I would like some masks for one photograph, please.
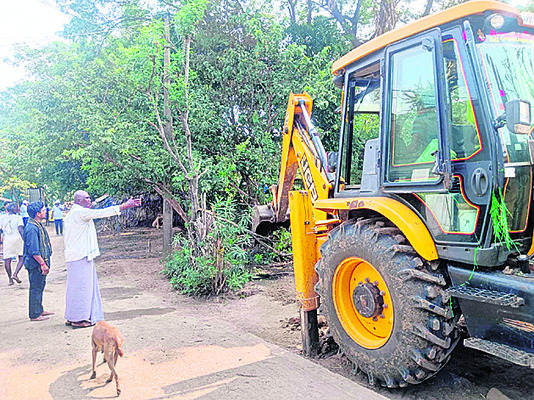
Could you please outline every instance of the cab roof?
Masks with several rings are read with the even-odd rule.
[[[518,16],[520,13],[518,9],[500,2],[483,0],[473,0],[448,9],[441,12],[424,17],[404,26],[385,33],[357,47],[333,63],[332,68],[332,73],[337,74],[350,64],[372,53],[385,47],[390,44],[409,37],[432,28],[475,14],[481,14],[487,11],[496,11],[513,16]]]

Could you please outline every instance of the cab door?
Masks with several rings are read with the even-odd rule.
[[[390,46],[385,49],[384,78],[385,83],[383,101],[382,131],[381,183],[382,189],[387,192],[408,193],[417,191],[432,192],[445,192],[449,188],[451,180],[451,168],[447,103],[445,99],[445,78],[443,61],[441,31],[437,28],[426,33]]]

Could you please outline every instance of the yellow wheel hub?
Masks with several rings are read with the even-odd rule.
[[[392,334],[394,319],[392,299],[386,283],[378,271],[368,262],[359,258],[352,257],[344,260],[339,264],[334,275],[332,291],[334,305],[339,319],[346,333],[357,343],[363,347],[370,349],[375,349],[384,345]]]

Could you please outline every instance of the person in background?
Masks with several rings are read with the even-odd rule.
[[[7,211],[7,207],[10,203],[10,201],[5,201],[4,203],[4,207],[2,211],[0,212],[0,216],[2,216],[8,213]],[[4,234],[0,227],[0,244],[3,244],[4,236]]]
[[[21,205],[20,208],[20,210],[23,221],[24,226],[26,226],[27,222],[29,219],[29,215],[27,211],[27,207],[29,203],[27,200],[24,200]]]
[[[93,220],[118,215],[123,210],[141,205],[140,199],[130,199],[120,205],[99,209],[91,210],[91,197],[87,192],[79,190],[74,193],[74,203],[65,218],[65,258],[67,270],[66,306],[65,314],[66,325],[70,325],[74,328],[82,328],[91,326],[104,319],[101,299],[94,262],[95,258],[100,255],[95,226]]]
[[[23,231],[24,249],[24,264],[28,272],[30,285],[29,292],[29,316],[31,321],[41,321],[49,319],[49,316],[55,313],[46,311],[42,307],[43,293],[46,283],[46,276],[48,275],[50,267],[50,258],[52,254],[51,246],[48,234],[41,222],[45,217],[46,213],[46,209],[41,201],[30,203],[27,209],[29,215],[29,219]]]
[[[5,207],[3,209],[1,213],[0,211],[0,215],[8,214],[7,207],[11,202],[12,201],[5,201],[3,206]]]
[[[63,235],[63,213],[64,207],[60,205],[60,201],[56,200],[53,207],[53,213],[54,221],[55,225],[56,235]]]
[[[19,211],[16,203],[9,203],[7,207],[8,213],[1,216],[0,219],[0,228],[3,233],[3,256],[5,264],[5,269],[9,279],[9,286],[13,285],[14,281],[20,284],[21,280],[18,278],[18,274],[23,265],[23,242],[22,238],[23,232],[23,224],[22,217],[16,213]],[[11,262],[14,257],[18,257],[18,262],[15,270],[13,274],[11,272]]]
[[[46,202],[45,206],[46,212],[46,218],[44,219],[45,221],[45,226],[48,226],[49,223],[50,211],[48,204]]]

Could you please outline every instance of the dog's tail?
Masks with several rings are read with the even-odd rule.
[[[120,338],[115,337],[115,339],[117,354],[122,357],[123,357],[124,353],[122,349],[122,340],[118,339]]]

